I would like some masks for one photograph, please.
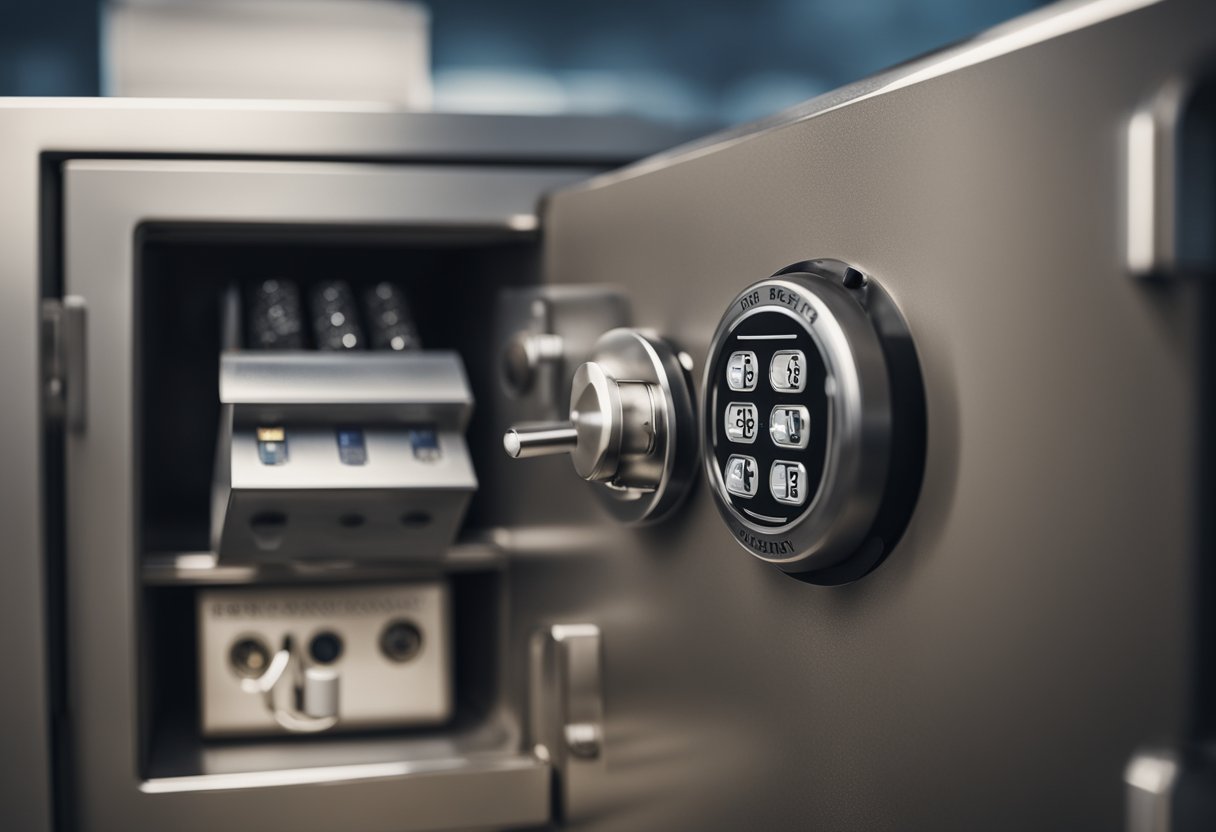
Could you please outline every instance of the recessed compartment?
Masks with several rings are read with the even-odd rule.
[[[143,226],[138,291],[140,623],[140,769],[147,790],[174,791],[343,780],[434,771],[529,778],[545,765],[523,752],[521,709],[505,676],[507,563],[489,539],[478,504],[476,467],[499,464],[496,436],[480,429],[479,405],[496,381],[488,332],[495,304],[470,304],[466,299],[535,280],[533,234],[497,231],[393,232],[367,229]],[[373,301],[385,285],[412,315],[405,335],[376,334]],[[352,314],[333,316],[323,295],[337,281],[358,302]],[[359,337],[352,348],[320,326],[338,319]],[[299,321],[286,327],[278,304]]]

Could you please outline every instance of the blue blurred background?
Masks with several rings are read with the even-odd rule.
[[[622,0],[612,3],[581,3],[568,0],[436,0],[430,4],[435,108],[462,111],[545,113],[627,113],[689,125],[723,125],[759,117],[975,33],[1043,4],[1037,0],[739,0]],[[95,0],[7,0],[0,29],[0,95],[87,96],[101,93],[100,4]]]

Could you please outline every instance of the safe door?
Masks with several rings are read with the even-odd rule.
[[[1163,93],[1200,86],[1216,45],[1211,7],[1169,1],[1155,4],[1087,3],[1052,9],[775,118],[558,191],[546,204],[545,276],[553,288],[611,283],[632,303],[631,337],[646,339],[653,363],[669,350],[668,387],[690,384],[694,428],[617,333],[604,335],[591,362],[569,365],[557,397],[538,385],[520,399],[535,408],[504,429],[517,483],[509,545],[519,582],[517,626],[595,625],[602,639],[603,734],[595,777],[578,779],[562,808],[572,829],[1177,829],[1159,825],[1173,798],[1151,749],[1186,747],[1211,726],[1203,600],[1210,597],[1205,391],[1210,390],[1210,288],[1168,256],[1173,232],[1199,214],[1171,213],[1170,183],[1195,181],[1165,159],[1187,108],[1160,109]],[[656,425],[678,424],[678,439],[698,449],[695,479],[668,457],[667,478],[637,479],[628,460],[655,461]],[[574,327],[503,343],[508,368],[527,367]],[[656,489],[677,484],[684,502],[665,512],[647,510]],[[650,382],[648,404],[629,404],[638,381]]]

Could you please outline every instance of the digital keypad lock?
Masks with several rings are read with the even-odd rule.
[[[714,335],[706,368],[702,433],[705,470],[719,508],[738,543],[755,556],[809,582],[835,584],[857,579],[878,564],[895,545],[908,521],[919,490],[925,443],[924,397],[919,367],[909,332],[894,303],[878,283],[840,261],[822,260],[800,263],[743,291],[732,303]]]

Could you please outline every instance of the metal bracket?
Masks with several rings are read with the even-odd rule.
[[[528,418],[562,419],[569,406],[569,381],[576,367],[591,359],[596,341],[603,332],[629,325],[631,317],[629,301],[618,289],[606,286],[546,286],[504,291],[499,298],[499,323],[503,336],[500,349],[502,383],[507,394],[515,399],[528,398],[539,409]]]
[[[82,297],[69,295],[62,298],[44,299],[42,305],[42,371],[44,410],[48,420],[62,424],[71,432],[82,433],[86,425],[86,303]]]
[[[554,774],[555,820],[565,823],[592,813],[596,784],[604,774],[602,674],[602,646],[600,628],[590,624],[553,625],[535,633],[530,645],[529,728],[533,753],[550,764]]]

